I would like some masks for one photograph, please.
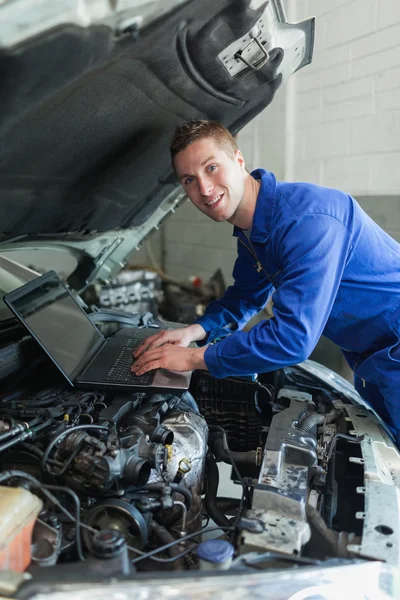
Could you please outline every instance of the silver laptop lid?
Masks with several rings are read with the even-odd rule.
[[[95,327],[67,289],[62,283],[55,272],[51,271],[6,295],[3,300],[25,326],[71,383],[78,366],[82,363],[92,354],[104,339]]]

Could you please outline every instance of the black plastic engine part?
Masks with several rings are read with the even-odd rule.
[[[272,386],[261,386],[254,382],[234,378],[216,379],[206,372],[196,372],[192,380],[191,391],[196,400],[200,410],[209,425],[218,425],[226,431],[229,447],[233,451],[244,452],[257,449],[260,445],[260,434],[261,428],[272,414],[271,402],[273,398]],[[263,416],[256,407],[256,393],[258,397],[258,403],[263,405]]]
[[[111,529],[120,532],[124,537],[128,545],[137,548],[142,549],[147,542],[148,536],[148,527],[145,519],[141,513],[133,506],[125,500],[111,499],[95,505],[87,514],[85,520],[86,525],[98,530],[107,530]],[[88,530],[83,529],[83,538],[86,547],[91,550],[93,547],[94,537]]]
[[[114,529],[109,529],[105,530],[101,530],[92,536],[91,551],[97,558],[112,558],[117,556],[127,550],[125,539],[121,532]]]
[[[336,450],[329,464],[328,470],[327,483],[324,492],[323,517],[328,526],[337,531],[349,531],[353,532],[358,536],[362,534],[362,530],[363,524],[362,520],[356,518],[356,513],[365,511],[364,500],[364,495],[357,493],[357,488],[364,485],[363,465],[349,462],[349,456],[361,457],[360,447],[356,444],[339,439],[336,446]]]

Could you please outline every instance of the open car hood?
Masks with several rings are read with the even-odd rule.
[[[314,19],[296,25],[288,24],[281,0],[265,2],[241,0],[154,1],[136,0],[63,0],[56,3],[43,0],[15,0],[0,5],[0,20],[8,25],[0,34],[0,70],[2,78],[2,92],[0,96],[0,137],[1,251],[18,262],[40,270],[54,267],[54,257],[64,265],[72,286],[79,289],[96,280],[103,281],[118,272],[143,239],[184,200],[184,195],[171,169],[168,146],[174,126],[194,118],[219,120],[235,134],[271,102],[278,87],[296,71],[311,62],[314,37]]]

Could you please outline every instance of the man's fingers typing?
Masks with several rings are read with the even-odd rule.
[[[162,349],[157,347],[152,349],[150,348],[146,350],[146,352],[141,355],[132,365],[131,370],[136,373],[140,370],[145,366],[147,366],[152,361],[162,356]]]
[[[154,369],[161,368],[168,369],[174,371],[188,371],[198,368],[203,369],[207,368],[203,358],[205,349],[197,349],[181,347],[176,344],[163,344],[144,353],[135,361],[131,368],[136,375],[140,375]]]
[[[143,341],[141,345],[137,348],[133,354],[134,359],[140,356],[146,351],[153,348],[165,343],[162,339],[163,339],[163,333],[159,333],[150,337]]]
[[[144,353],[166,344],[170,344],[176,346],[187,347],[194,339],[200,339],[197,330],[193,330],[193,326],[183,328],[164,330],[148,338],[137,348],[133,354],[133,358],[139,358]],[[196,336],[193,334],[197,332]]]
[[[154,360],[152,361],[147,363],[136,370],[134,371],[135,375],[139,376],[149,371],[156,369],[156,368],[160,367],[159,361],[158,360]]]

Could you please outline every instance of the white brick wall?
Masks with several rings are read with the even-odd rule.
[[[289,13],[291,20],[300,20],[312,15],[316,15],[316,39],[313,63],[293,77],[288,84],[292,115],[287,131],[292,158],[285,173],[286,179],[311,181],[324,185],[341,188],[355,195],[400,193],[400,65],[400,0],[289,0]]]

